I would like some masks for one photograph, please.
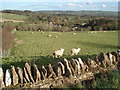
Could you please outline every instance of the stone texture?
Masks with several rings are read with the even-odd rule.
[[[77,59],[80,65],[81,69],[81,73],[83,73],[87,72],[89,68],[88,68],[87,64],[83,62],[81,58],[79,58]]]
[[[11,70],[12,82],[13,86],[14,85],[18,84],[18,74],[17,74],[14,66],[11,66]]]
[[[80,75],[81,73],[81,67],[79,62],[77,61],[79,60],[75,60],[75,61],[77,65],[77,75]]]
[[[31,68],[29,64],[27,63],[25,63],[25,67],[28,75],[31,82],[34,82],[31,72]]]
[[[69,64],[71,70],[73,74],[73,75],[77,75],[77,65],[74,59],[71,60],[67,62],[71,62]],[[73,66],[73,70],[72,68]],[[71,65],[70,66],[70,64],[71,64]]]
[[[23,69],[23,73],[22,75],[22,71],[20,67],[17,67],[17,71],[19,79],[20,85],[19,84],[14,86],[14,87],[18,87],[19,86],[23,88],[25,87],[36,88],[36,87],[43,88],[51,88],[59,86],[60,87],[65,85],[69,85],[73,84],[78,83],[81,81],[85,80],[89,80],[93,78],[95,74],[98,74],[108,70],[116,68],[115,66],[116,64],[119,71],[120,69],[120,61],[115,59],[119,56],[115,53],[106,53],[108,54],[101,53],[101,54],[97,56],[92,59],[88,58],[88,59],[82,61],[82,59],[78,58],[79,59],[75,59],[69,60],[65,59],[53,67],[52,66],[51,64],[47,65],[47,67],[43,66],[42,66],[41,70],[38,70],[38,68],[34,63],[31,68],[28,63]],[[7,72],[9,74],[5,75],[5,80],[6,78],[7,75],[7,78],[12,77],[10,76],[11,74],[9,69]],[[29,73],[32,73],[30,74],[34,76],[32,77],[35,81],[35,83],[32,83],[32,79],[31,81],[30,77]],[[7,79],[8,83],[9,82],[7,86],[11,85],[10,81]],[[15,72],[15,68],[12,70],[10,70]],[[41,78],[43,80],[38,80]],[[24,84],[21,83],[24,81]],[[116,62],[118,63],[113,63]],[[27,71],[29,70],[30,72]],[[38,75],[40,74],[41,76]]]
[[[108,57],[105,53],[100,53],[98,57],[98,58],[102,65],[102,67],[108,67],[110,65],[110,61]]]
[[[35,65],[37,64],[33,64],[32,69],[33,77],[35,82],[37,82],[41,80],[41,75],[39,71],[37,66]]]
[[[92,59],[100,66],[101,66],[101,62],[99,61],[98,56],[96,56]]]
[[[17,71],[19,79],[19,83],[23,83],[23,72],[22,68],[18,67],[17,66]]]
[[[111,52],[111,53],[115,58],[116,63],[115,63],[116,65],[118,61],[119,63],[120,59],[120,55],[117,53],[120,53],[120,52]]]
[[[56,75],[51,64],[48,65],[47,76],[48,74],[48,79],[51,78],[56,79]]]
[[[62,74],[63,76],[65,73],[65,67],[62,62],[58,62],[58,66],[61,68]]]
[[[3,82],[4,75],[2,67],[0,67],[0,86],[1,88],[5,87],[4,80]]]
[[[115,56],[110,53],[107,53],[107,55],[110,61],[111,66],[112,65],[116,64],[116,60]]]
[[[89,70],[93,72],[97,71],[99,67],[97,63],[93,60],[89,58],[88,57],[87,63],[89,67]]]
[[[30,82],[30,80],[25,67],[23,69],[24,73],[23,74],[24,79],[23,77],[24,83],[26,83]]]
[[[9,69],[7,69],[5,75],[5,86],[8,86],[12,84],[11,74],[11,70]]]
[[[69,63],[67,59],[64,59],[63,62],[65,66],[65,73],[66,71],[65,76],[70,77],[72,76],[72,72],[70,68]]]
[[[57,77],[60,78],[62,77],[62,72],[61,68],[57,65],[55,66],[53,67],[55,68],[53,68]]]
[[[47,77],[47,70],[44,65],[43,67],[42,65],[41,71],[40,69],[41,73],[41,77],[44,81]]]
[[[72,65],[71,62],[72,64],[71,59],[69,62],[68,60],[69,67],[73,76],[75,76],[77,71],[77,69],[75,73],[75,70]]]

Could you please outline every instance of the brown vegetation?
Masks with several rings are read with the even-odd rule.
[[[13,33],[12,34],[12,30],[15,28],[13,27],[6,27],[2,28],[2,49],[5,49],[6,50],[10,48],[14,45],[14,39],[15,37]]]

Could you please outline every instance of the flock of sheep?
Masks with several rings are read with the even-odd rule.
[[[58,58],[62,56],[63,56],[64,50],[65,49],[61,48],[60,49],[53,52],[53,57]],[[74,48],[70,51],[71,55],[77,55],[80,51],[82,49],[78,48]],[[50,34],[46,37],[52,37],[52,35]],[[58,36],[54,36],[54,38],[58,38]],[[43,30],[41,34],[44,34]],[[73,33],[73,35],[76,35],[76,33]],[[32,35],[34,32],[31,32]]]
[[[64,50],[65,49],[61,48],[60,49],[53,52],[53,57],[58,58],[62,56],[64,52]],[[77,55],[80,51],[82,49],[78,48],[74,48],[70,51],[71,55]]]

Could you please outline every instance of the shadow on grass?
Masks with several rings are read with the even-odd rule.
[[[28,62],[31,66],[34,62],[39,68],[43,65],[46,65],[50,63],[51,64],[54,66],[55,65],[60,61],[61,61],[65,58],[67,58],[69,60],[73,59],[71,58],[77,59],[78,57],[83,59],[84,60],[88,58],[90,58],[96,56],[95,54],[91,55],[82,55],[68,56],[64,56],[60,58],[54,58],[51,56],[37,56],[23,57],[14,57],[13,59],[12,57],[12,62],[9,61],[2,65],[3,69],[7,69],[10,68],[11,65],[14,65],[16,67],[20,66],[18,67],[24,67],[25,62]],[[11,58],[3,58],[3,63],[4,61],[4,60],[8,60],[11,59]]]
[[[82,41],[78,41],[74,43],[80,44],[84,46],[87,46],[95,48],[95,47],[98,48],[111,48],[116,49],[120,47],[115,45],[110,45],[103,43],[101,43],[97,42],[99,43],[95,42],[86,42]]]

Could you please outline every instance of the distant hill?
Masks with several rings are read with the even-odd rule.
[[[118,12],[108,11],[36,11],[39,12],[50,14],[64,14],[77,15],[81,15],[79,16],[86,15],[91,15],[96,16],[94,15],[98,15],[102,16],[100,15],[104,16],[102,15],[107,16],[118,16]]]

